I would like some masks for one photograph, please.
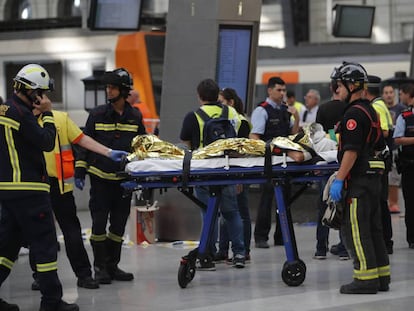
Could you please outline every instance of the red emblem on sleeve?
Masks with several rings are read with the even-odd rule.
[[[346,126],[347,130],[351,130],[350,131],[354,130],[357,126],[357,122],[353,119],[349,119],[346,124]]]

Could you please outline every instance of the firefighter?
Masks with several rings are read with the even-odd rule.
[[[56,128],[51,110],[51,102],[44,92],[53,89],[53,82],[44,68],[36,64],[30,64],[23,67],[14,78],[14,93],[11,99],[0,106],[0,203],[2,207],[0,223],[0,285],[8,276],[22,244],[28,245],[33,256],[36,267],[41,293],[40,311],[76,311],[80,308],[75,304],[68,304],[62,300],[62,286],[57,273],[57,242],[53,216],[50,200],[48,178],[43,152],[53,150],[55,143]],[[0,310],[19,311],[18,305],[9,304],[0,298]],[[38,123],[32,111],[35,108],[42,112],[43,129]]]
[[[77,145],[108,157],[115,161],[121,161],[123,156],[128,155],[127,151],[113,150],[97,142],[83,133],[81,129],[77,126],[69,116],[67,112],[52,110],[57,130],[55,142],[55,146],[53,151],[44,153],[50,184],[50,193],[53,212],[60,227],[64,238],[66,253],[72,268],[77,278],[77,286],[82,288],[93,289],[99,288],[99,284],[92,276],[90,262],[83,241],[80,222],[76,213],[77,209],[73,192],[74,164],[74,155],[72,145]],[[35,272],[34,275],[34,281],[31,286],[32,290],[39,290],[40,288]],[[43,125],[41,112],[34,108],[33,112],[38,118],[39,124]],[[30,256],[32,260],[32,253]]]
[[[379,202],[381,185],[381,175],[384,170],[384,163],[375,151],[385,149],[385,144],[376,112],[370,104],[369,100],[361,98],[368,81],[366,70],[359,64],[344,62],[340,67],[334,69],[331,78],[337,81],[340,99],[348,103],[338,130],[340,137],[338,149],[338,159],[340,166],[336,178],[330,187],[330,195],[333,201],[338,202],[343,198],[344,216],[343,223],[345,234],[345,241],[353,260],[354,269],[352,282],[341,286],[340,293],[345,294],[375,294],[379,291],[389,291],[390,271],[389,260],[382,232],[381,210]],[[343,196],[342,192],[344,187],[346,191]]]
[[[95,279],[101,284],[110,284],[112,280],[131,281],[134,277],[132,273],[127,273],[118,267],[121,256],[121,250],[125,228],[129,216],[130,208],[131,194],[125,194],[120,184],[124,180],[115,173],[120,170],[119,164],[104,156],[81,148],[75,163],[75,186],[83,190],[86,171],[89,175],[91,185],[89,207],[92,219],[92,233],[90,239],[94,256]],[[146,134],[145,128],[142,122],[142,115],[126,101],[133,83],[129,73],[124,68],[120,68],[104,73],[102,82],[106,85],[108,103],[97,107],[91,110],[85,126],[84,133],[104,145],[114,149],[130,151],[132,139],[137,135]],[[108,233],[107,228],[108,218],[110,223]]]

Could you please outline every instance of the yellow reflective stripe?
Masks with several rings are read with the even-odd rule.
[[[88,166],[87,162],[82,160],[79,160],[75,162],[75,167],[78,168],[87,168]]]
[[[108,124],[100,123],[96,123],[95,126],[95,130],[106,131],[114,131],[116,128],[115,124]]]
[[[12,181],[15,182],[20,182],[21,178],[21,172],[19,164],[18,152],[17,151],[14,142],[12,130],[10,127],[5,127],[5,137],[7,142],[9,155],[10,159],[10,163],[12,168]]]
[[[96,167],[90,166],[88,169],[88,173],[90,173],[99,177],[103,179],[112,180],[122,180],[123,178],[118,176],[114,173],[110,173],[104,172]]]
[[[122,243],[123,242],[123,238],[122,237],[115,234],[111,232],[109,232],[107,236],[110,239],[116,242]]]
[[[1,265],[9,269],[10,270],[11,270],[14,264],[14,262],[5,257],[0,257],[0,265]]]
[[[90,240],[94,241],[99,242],[105,241],[107,237],[106,234],[100,235],[91,234],[90,239]]]
[[[379,277],[378,270],[377,268],[371,268],[373,269],[363,270],[354,270],[354,273],[353,278],[361,280],[370,280],[375,279]]]
[[[117,130],[122,131],[126,131],[137,132],[138,130],[138,125],[130,124],[124,124],[120,123],[114,124],[96,123],[95,126],[95,130],[100,131],[113,131]]]
[[[376,168],[385,169],[385,165],[383,161],[369,161],[369,164],[370,168]]]
[[[352,234],[353,242],[355,249],[356,255],[360,263],[360,270],[364,271],[368,268],[367,267],[366,259],[362,245],[360,237],[360,233],[358,220],[357,215],[358,206],[358,202],[357,198],[352,198],[352,201],[350,207],[350,219]]]
[[[388,265],[384,266],[378,268],[378,273],[380,277],[386,276],[390,276],[390,266]]]
[[[54,124],[55,123],[54,120],[53,116],[43,116],[42,119],[43,123],[50,123]]]
[[[117,124],[116,128],[118,128],[116,129],[122,131],[126,131],[137,132],[138,130],[138,125],[122,124]]]
[[[0,124],[6,127],[10,127],[14,129],[15,130],[19,130],[20,124],[20,123],[12,119],[2,116],[0,116]]]
[[[35,182],[0,182],[0,190],[19,190],[38,191],[42,191],[49,192],[50,190],[50,185],[45,183]]]
[[[41,264],[36,264],[36,268],[37,272],[46,272],[53,271],[57,270],[57,263],[56,261],[54,262],[47,263]]]

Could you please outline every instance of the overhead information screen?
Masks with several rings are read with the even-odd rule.
[[[247,103],[249,74],[252,30],[251,26],[220,25],[219,32],[218,57],[216,79],[220,88],[231,88],[235,89],[237,93],[242,100],[245,107]]]
[[[88,24],[90,29],[95,30],[139,30],[142,4],[142,0],[92,0],[91,2],[89,18]]]

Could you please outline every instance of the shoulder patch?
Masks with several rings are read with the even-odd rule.
[[[1,116],[5,116],[5,115],[7,111],[10,107],[7,105],[2,104],[1,106],[0,104],[0,114]]]
[[[355,119],[350,119],[346,122],[346,126],[347,130],[353,131],[357,126],[357,123]]]

